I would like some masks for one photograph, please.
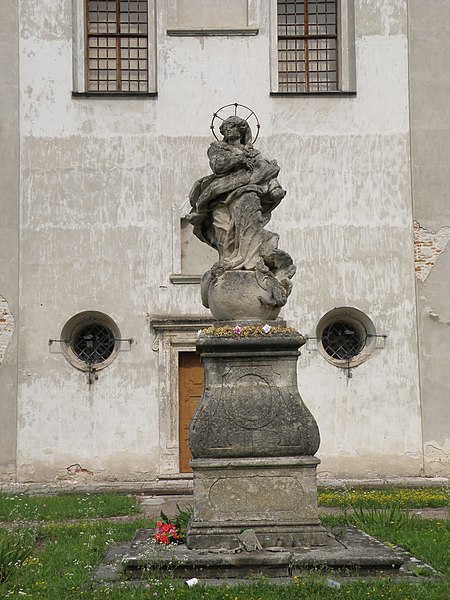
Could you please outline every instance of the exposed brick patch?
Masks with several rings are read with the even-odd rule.
[[[8,344],[13,333],[14,327],[14,319],[9,309],[8,303],[4,297],[0,295],[0,366],[4,358]]]
[[[442,226],[437,232],[433,232],[420,226],[419,222],[414,221],[414,242],[415,264],[415,270],[416,278],[422,281],[425,281],[439,256],[445,249],[450,239],[450,226]]]

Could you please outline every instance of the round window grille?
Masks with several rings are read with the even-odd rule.
[[[76,335],[72,342],[72,347],[74,352],[79,359],[90,365],[96,365],[103,362],[109,358],[114,351],[115,343],[115,337],[111,329],[102,324],[94,323],[82,328]]]
[[[331,357],[335,359],[349,361],[360,353],[364,346],[366,336],[362,338],[360,329],[355,327],[352,323],[344,321],[334,321],[324,329],[321,339],[324,351]]]
[[[65,356],[70,363],[77,368],[84,371],[92,369],[99,370],[110,364],[115,358],[118,352],[120,336],[120,332],[115,322],[105,314],[93,311],[86,311],[71,318],[64,327],[61,334],[61,338],[64,342],[62,347]]]
[[[370,318],[358,309],[350,307],[340,307],[330,311],[321,318],[316,329],[316,336],[318,340],[318,348],[323,357],[329,362],[339,367],[348,368],[357,366],[366,360],[375,348],[375,342],[376,330]]]

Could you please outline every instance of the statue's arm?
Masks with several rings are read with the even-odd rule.
[[[213,142],[208,151],[208,157],[212,171],[217,175],[223,175],[240,167],[250,169],[252,168],[252,164],[243,152],[238,154],[233,151],[231,147],[227,147],[224,143]]]

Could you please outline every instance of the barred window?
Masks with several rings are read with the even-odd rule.
[[[374,324],[366,314],[353,307],[339,307],[327,312],[320,320],[316,329],[319,353],[330,363],[340,368],[353,368],[364,362],[371,354],[376,346],[376,338],[384,336],[377,336]]]
[[[148,0],[86,0],[86,42],[87,50],[86,83],[88,91],[105,92],[149,92],[148,22]]]
[[[277,0],[277,31],[278,53],[278,92],[314,92],[335,91],[339,90],[338,55],[338,0]]]
[[[75,367],[84,371],[90,368],[97,370],[103,369],[113,361],[117,355],[120,347],[120,332],[118,326],[108,315],[95,311],[85,311],[75,315],[65,324],[61,333],[61,340],[63,341],[62,350],[67,360]]]
[[[351,361],[360,353],[366,343],[367,337],[367,332],[363,323],[358,328],[352,320],[337,320],[330,323],[324,330],[322,334],[321,339],[324,351],[332,358],[339,360]]]
[[[92,322],[76,332],[70,342],[74,353],[79,359],[89,365],[96,365],[105,361],[110,357],[114,350],[116,343],[114,334],[110,328],[103,324]]]

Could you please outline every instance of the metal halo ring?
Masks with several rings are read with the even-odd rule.
[[[231,116],[238,116],[238,107],[247,111],[249,111],[247,117],[240,117],[246,121],[252,117],[255,121],[256,130],[256,134],[252,141],[252,145],[256,141],[259,135],[260,129],[260,124],[258,119],[254,111],[248,107],[236,102],[229,104],[223,106],[213,113],[210,128],[216,140],[220,141],[216,134],[214,124],[215,120],[219,119],[223,122],[227,118]],[[231,113],[226,115],[226,117],[222,117],[219,113],[230,107],[233,107]],[[253,129],[250,127],[251,131]]]

